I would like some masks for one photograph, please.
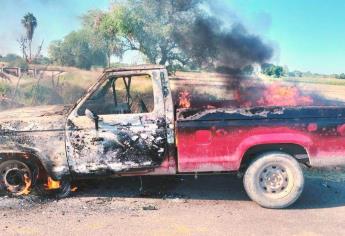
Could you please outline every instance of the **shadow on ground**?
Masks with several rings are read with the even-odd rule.
[[[232,175],[209,175],[207,176],[200,176],[196,179],[192,176],[159,176],[149,177],[151,176],[142,177],[142,181],[137,177],[128,177],[109,179],[85,180],[75,182],[76,186],[78,186],[78,190],[72,194],[71,198],[98,198],[102,199],[121,198],[137,198],[160,199],[168,199],[205,200],[216,201],[220,200],[231,201],[250,201],[243,188],[242,180]],[[300,199],[291,207],[287,210],[332,208],[345,206],[345,183],[328,181],[320,179],[307,178],[305,184],[305,189]],[[11,209],[36,207],[56,200],[31,195],[26,197],[16,198],[0,197],[0,209]]]
[[[79,187],[79,191],[73,195],[76,197],[129,197],[158,198],[169,199],[174,198],[204,200],[227,200],[248,201],[250,200],[245,192],[242,184],[242,180],[232,175],[218,175],[214,176],[200,176],[196,179],[192,176],[185,176],[181,177],[177,176],[168,176],[142,177],[142,185],[139,177],[128,177],[124,178],[84,181],[78,182]],[[289,210],[300,209],[314,209],[329,208],[345,206],[345,183],[328,181],[320,179],[307,178],[305,184],[305,188],[301,197]]]

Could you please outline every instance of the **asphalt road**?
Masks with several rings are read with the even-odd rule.
[[[340,235],[345,234],[345,183],[308,178],[303,195],[297,203],[288,209],[280,210],[272,210],[264,209],[249,200],[244,191],[241,181],[234,176],[225,175],[221,176],[200,176],[196,181],[193,176],[179,178],[171,177],[154,177],[144,178],[143,190],[139,192],[140,184],[139,178],[125,178],[119,179],[77,182],[79,189],[72,197],[60,200],[50,199],[32,196],[19,199],[0,197],[0,235],[199,235]]]

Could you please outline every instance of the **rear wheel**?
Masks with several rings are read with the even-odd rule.
[[[247,193],[251,199],[260,205],[267,208],[284,208],[289,206],[295,202],[300,196],[303,190],[304,184],[304,180],[303,173],[299,164],[292,156],[285,153],[275,152],[263,154],[253,161],[246,171],[244,177],[244,186]]]

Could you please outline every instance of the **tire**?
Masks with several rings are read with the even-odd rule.
[[[31,189],[37,177],[37,169],[28,163],[19,158],[13,158],[0,162],[0,190],[12,196],[16,196],[27,195],[31,192]]]
[[[59,199],[66,198],[70,195],[72,191],[71,186],[71,182],[68,180],[66,179],[61,181],[61,185],[60,189],[52,191],[54,192],[52,193],[56,196],[55,197]]]
[[[70,195],[72,191],[71,187],[71,183],[68,179],[64,179],[60,181],[60,183],[61,185],[59,189],[49,190],[46,189],[44,185],[44,183],[37,185],[35,189],[38,194],[43,197],[47,197],[61,199],[66,198]]]
[[[302,170],[299,164],[291,155],[280,152],[272,152],[270,153],[266,153],[256,158],[250,165],[245,172],[243,181],[245,190],[250,198],[261,206],[265,208],[278,209],[285,208],[295,203],[302,193],[304,186],[304,178]]]

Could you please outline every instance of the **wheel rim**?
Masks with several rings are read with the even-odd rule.
[[[30,189],[32,181],[32,174],[30,169],[25,163],[18,161],[14,160],[10,160],[10,161],[3,162],[0,166],[0,185],[2,188],[15,195],[22,195],[27,194],[31,191],[28,189]]]
[[[273,163],[268,165],[261,169],[258,176],[258,188],[265,194],[269,197],[275,199],[284,197],[288,195],[291,191],[293,187],[293,180],[291,172],[288,168],[278,164]]]

